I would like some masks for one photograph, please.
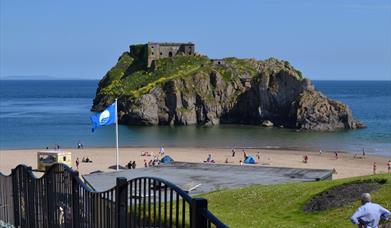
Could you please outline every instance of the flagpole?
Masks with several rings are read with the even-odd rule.
[[[118,118],[117,101],[117,97],[115,100],[115,110],[116,126],[116,170],[119,171],[119,154],[118,137]]]

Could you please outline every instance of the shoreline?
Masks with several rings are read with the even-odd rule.
[[[252,149],[244,149],[247,155],[251,155],[259,162],[254,166],[300,168],[337,170],[332,179],[338,179],[348,177],[360,176],[373,174],[373,163],[376,162],[377,166],[377,173],[387,173],[387,163],[391,156],[383,156],[367,154],[365,158],[354,158],[354,154],[339,152],[337,160],[333,151],[322,151],[322,155],[317,151],[292,150],[280,149]],[[235,157],[232,157],[231,148],[195,147],[165,147],[165,154],[171,156],[175,161],[203,163],[210,153],[217,164],[229,164],[240,165],[240,160],[244,160],[242,149],[236,148]],[[74,169],[77,156],[80,161],[79,171],[81,175],[87,174],[94,171],[100,170],[106,172],[115,171],[107,167],[115,165],[116,159],[116,147],[98,147],[82,149],[66,148],[60,150],[72,151],[72,165]],[[25,164],[35,169],[37,165],[36,152],[41,151],[45,151],[45,149],[36,149],[18,150],[0,150],[0,172],[7,175],[19,164]],[[153,156],[141,156],[141,152],[150,152],[157,156],[159,153],[159,147],[124,147],[120,149],[120,165],[124,166],[130,161],[136,161],[137,168],[144,168],[144,159],[148,162],[153,159]],[[94,162],[90,163],[81,163],[82,157],[88,157]],[[308,164],[303,162],[303,155],[309,156]],[[259,161],[257,157],[258,152],[260,156]]]
[[[337,149],[339,150],[324,149],[312,147],[298,147],[292,146],[294,147],[282,146],[239,146],[235,147],[225,146],[192,146],[172,145],[168,144],[164,147],[175,148],[182,148],[205,149],[205,148],[212,149],[219,149],[230,150],[233,148],[240,150],[244,149],[249,150],[267,150],[274,151],[272,150],[279,151],[281,150],[286,151],[294,151],[313,152],[321,150],[325,153],[335,153],[333,152],[352,154],[352,155],[357,154],[361,154],[361,151],[357,153],[357,151],[343,150]],[[42,149],[31,147],[22,147],[18,148],[0,148],[0,151],[21,151],[21,150],[25,151],[36,150],[46,150],[46,148],[40,148]],[[150,148],[157,147],[159,146],[140,146],[136,145],[134,146],[129,146],[119,147],[119,150],[124,149]],[[110,146],[94,146],[90,147],[86,147],[85,149],[111,149],[116,147]],[[366,148],[366,154],[371,156],[388,157],[381,154],[371,152],[371,148]],[[60,150],[77,150],[77,147],[61,147]],[[55,150],[57,149],[49,147],[49,150]],[[391,158],[391,151],[390,156]]]

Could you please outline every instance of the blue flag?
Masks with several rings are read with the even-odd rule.
[[[98,128],[102,126],[105,126],[113,124],[116,122],[115,109],[116,109],[115,104],[114,102],[112,105],[111,105],[102,112],[98,113],[89,117],[93,126],[92,127],[92,132],[94,132],[96,128]]]

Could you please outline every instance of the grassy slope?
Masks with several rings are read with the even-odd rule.
[[[382,186],[380,190],[373,193],[373,201],[381,204],[385,207],[391,209],[391,175],[381,174],[381,175],[352,178],[329,181],[284,184],[261,186],[253,186],[241,189],[224,190],[211,193],[201,196],[208,199],[209,209],[219,218],[224,222],[231,227],[355,227],[351,224],[349,219],[351,215],[359,205],[359,201],[346,206],[317,213],[305,213],[302,209],[304,204],[313,196],[334,186],[350,182],[356,180],[367,180],[375,177],[387,179],[387,182]]]

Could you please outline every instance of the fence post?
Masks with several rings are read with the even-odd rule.
[[[54,191],[55,179],[55,175],[53,171],[49,173],[46,169],[44,176],[45,174],[46,188],[46,193],[47,213],[47,221],[48,227],[54,227],[56,223],[55,222],[55,216],[54,216],[56,208],[54,206],[56,202],[55,203]]]
[[[14,219],[14,223],[15,227],[20,227],[20,217],[19,206],[20,208],[19,199],[19,187],[17,175],[17,171],[16,169],[12,169],[11,171],[12,179],[12,189],[13,199]]]
[[[203,198],[193,198],[191,204],[191,219],[192,223],[190,227],[195,228],[206,228],[207,226],[207,220],[203,215],[202,217],[201,211],[207,209],[207,200]]]
[[[79,228],[80,226],[80,201],[79,184],[77,180],[78,177],[79,179],[79,175],[78,171],[74,171],[71,175],[72,181],[72,212],[73,224],[73,228]]]
[[[128,213],[127,215],[128,209],[128,190],[127,192],[128,187],[126,183],[127,183],[127,179],[123,177],[119,177],[116,179],[115,200],[115,211],[116,227],[119,228],[126,228],[127,226],[127,221]]]
[[[28,221],[29,227],[34,228],[35,226],[35,210],[34,193],[36,193],[35,184],[35,180],[34,182],[32,175],[31,177],[32,171],[32,167],[27,167],[26,173],[26,177],[25,175],[27,186],[26,184],[27,200],[27,208],[26,206],[28,213]]]

